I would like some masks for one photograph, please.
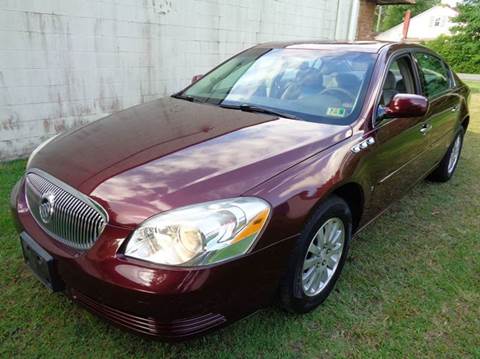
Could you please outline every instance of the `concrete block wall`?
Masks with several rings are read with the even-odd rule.
[[[194,74],[203,73],[235,53],[259,42],[295,39],[332,39],[345,37],[351,24],[343,9],[350,7],[352,0],[86,0],[0,0],[0,161],[27,156],[36,145],[56,133],[76,127],[127,107],[170,94],[186,86]]]

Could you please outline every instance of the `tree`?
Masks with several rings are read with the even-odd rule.
[[[468,0],[457,6],[458,16],[452,19],[457,25],[452,28],[453,36],[442,36],[432,41],[427,42],[426,45],[436,51],[443,56],[455,71],[469,73],[480,73],[480,0]]]
[[[457,25],[452,29],[455,34],[459,36],[463,36],[470,41],[480,40],[480,0],[466,0],[465,2],[458,5],[457,9],[459,13],[453,20]]]
[[[417,0],[416,4],[402,5],[394,5],[382,6],[382,16],[380,20],[380,26],[378,30],[382,32],[389,29],[394,26],[402,23],[404,15],[407,10],[411,10],[411,16],[414,16],[438,4],[441,0]]]

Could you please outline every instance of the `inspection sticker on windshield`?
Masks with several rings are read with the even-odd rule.
[[[329,116],[342,117],[344,117],[346,112],[346,109],[342,107],[329,107],[326,114]]]

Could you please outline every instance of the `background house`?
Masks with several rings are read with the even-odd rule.
[[[344,40],[371,39],[374,13],[376,4],[410,3],[414,0],[378,1],[366,0],[133,0],[5,0],[0,2],[0,161],[25,156],[38,144],[54,134],[97,119],[124,108],[172,93],[186,86],[194,74],[203,73],[235,53],[260,42],[275,40],[306,39]]]
[[[441,35],[450,35],[450,28],[455,24],[450,20],[458,14],[454,8],[446,4],[440,4],[442,5],[435,6],[411,18],[408,32],[407,41],[416,42],[431,40],[436,38]],[[384,32],[378,34],[375,39],[383,41],[401,41],[403,37],[403,23],[402,23]]]

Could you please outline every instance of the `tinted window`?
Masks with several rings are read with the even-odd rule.
[[[350,123],[355,117],[361,107],[376,55],[370,53],[303,49],[276,49],[254,48],[236,56],[205,76],[189,88],[183,93],[195,101],[222,106],[255,105],[296,116],[305,120],[344,124]]]
[[[417,59],[422,75],[422,79],[424,91],[426,96],[431,97],[436,95],[447,90],[450,86],[449,71],[445,64],[441,60],[434,56],[424,53],[416,53],[415,56]]]
[[[403,57],[399,58],[392,62],[387,73],[383,87],[382,96],[380,100],[380,104],[385,106],[388,105],[395,95],[401,93],[408,93],[415,94],[415,84],[411,64],[409,57]]]

